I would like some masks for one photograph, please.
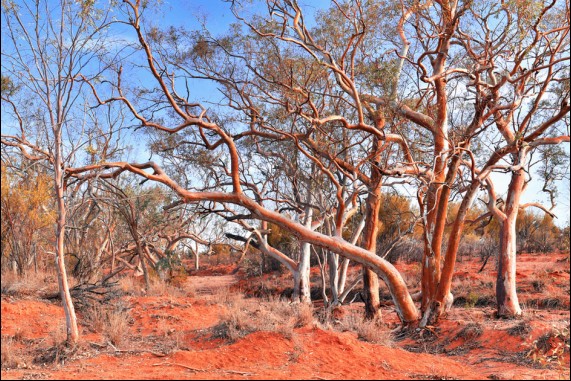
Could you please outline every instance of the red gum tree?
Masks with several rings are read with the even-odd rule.
[[[513,87],[541,88],[541,84],[525,85],[533,75],[556,69],[551,84],[565,84],[565,78],[558,68],[568,64],[568,26],[544,30],[546,20],[554,19],[562,10],[549,4],[530,15],[516,5],[484,4],[476,10],[471,2],[431,1],[418,5],[357,4],[335,4],[321,26],[308,28],[302,11],[296,2],[270,2],[267,19],[237,17],[255,34],[242,39],[240,34],[217,40],[205,33],[194,35],[172,29],[166,34],[153,29],[146,35],[142,28],[139,2],[125,1],[127,12],[159,94],[155,104],[156,110],[168,108],[171,115],[159,119],[130,101],[121,85],[122,69],[114,86],[115,96],[102,99],[92,84],[98,103],[122,102],[143,127],[171,134],[187,133],[185,142],[209,151],[225,149],[229,158],[221,174],[229,179],[215,187],[186,189],[155,163],[133,164],[122,162],[101,164],[68,171],[69,176],[84,178],[91,176],[112,177],[128,171],[171,187],[183,202],[219,202],[247,210],[251,219],[274,223],[296,235],[300,241],[316,245],[363,264],[369,318],[378,314],[378,290],[375,273],[386,282],[402,322],[415,322],[420,316],[400,275],[392,265],[375,255],[381,188],[384,178],[410,176],[420,181],[418,197],[423,219],[425,246],[422,275],[422,326],[435,321],[450,304],[451,279],[466,215],[476,195],[501,160],[512,155],[520,156],[521,137],[509,140],[492,151],[487,162],[476,161],[470,145],[496,124],[502,132],[502,119],[523,109],[521,99],[505,97]],[[248,158],[240,143],[265,141],[286,142],[307,157],[330,184],[336,199],[331,234],[323,234],[263,205],[249,190],[244,174]],[[214,118],[205,108],[176,92],[175,83],[178,74],[191,78],[209,79],[219,84],[230,109],[234,110],[226,124],[222,113]],[[541,93],[519,128],[527,131],[531,122],[539,126],[522,140],[532,146],[569,140],[567,136],[542,137],[543,133],[566,117],[568,110],[568,87],[557,95],[561,102],[542,123],[537,122]],[[366,221],[360,248],[342,238],[350,192],[339,174],[365,188]],[[533,50],[523,44],[528,37],[513,29],[514,18],[535,26],[537,41],[562,41],[543,44],[545,57],[550,57],[525,74],[518,74]],[[450,232],[446,253],[442,253],[447,210],[453,188],[464,197]],[[419,149],[416,141],[429,138],[429,149]],[[392,48],[376,43],[389,34]],[[491,29],[489,21],[499,15],[501,20]]]

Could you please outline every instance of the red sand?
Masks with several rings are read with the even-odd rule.
[[[204,332],[218,323],[222,308],[209,298],[200,293],[194,298],[169,296],[153,297],[125,297],[123,303],[131,307],[130,340],[154,337],[152,343],[160,344],[162,339],[178,337],[179,348],[160,358],[156,349],[130,345],[129,352],[117,352],[98,334],[83,332],[83,349],[63,365],[34,365],[19,363],[20,369],[2,370],[1,379],[43,378],[48,379],[364,379],[524,379],[566,378],[569,374],[569,354],[567,350],[561,364],[545,369],[535,369],[527,355],[534,341],[557,326],[568,325],[569,311],[562,308],[550,310],[526,310],[526,320],[531,328],[529,333],[518,335],[509,334],[507,330],[522,321],[494,320],[492,307],[456,308],[435,328],[435,336],[422,340],[417,337],[410,337],[395,343],[393,348],[359,341],[355,333],[334,331],[308,327],[296,329],[290,339],[277,333],[257,332],[231,344],[219,339],[214,339]],[[32,299],[15,300],[2,297],[1,305],[2,338],[13,337],[41,348],[50,348],[42,339],[62,335],[63,312],[59,305]],[[528,276],[522,278],[522,301],[542,297],[547,292],[569,304],[569,294],[561,295],[569,283],[568,263],[561,261],[562,255],[522,255],[517,270]],[[466,279],[478,285],[477,293],[488,292],[493,266],[478,275],[479,263],[461,262],[457,269],[458,282]],[[547,280],[548,286],[540,292],[533,291],[529,282],[538,278]],[[342,315],[359,311],[360,305],[343,306],[337,313]],[[470,324],[480,327],[482,331],[472,336],[461,332]],[[395,321],[391,307],[385,309],[386,322]],[[414,264],[398,264],[402,271],[414,270]],[[551,338],[548,344],[554,349],[561,342]],[[225,288],[232,279],[224,275],[222,284]],[[203,271],[210,276],[209,285],[216,279],[213,272]],[[427,353],[413,353],[414,348],[424,349]],[[198,277],[193,287],[202,287]],[[13,349],[22,350],[19,342]]]

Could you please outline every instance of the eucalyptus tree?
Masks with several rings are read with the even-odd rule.
[[[495,132],[488,131],[488,137],[480,137],[477,142],[479,159],[472,154],[466,161],[469,176],[467,190],[453,226],[453,231],[461,232],[469,205],[480,187],[486,188],[489,193],[488,207],[500,223],[500,251],[498,255],[498,277],[496,287],[499,316],[515,316],[521,314],[516,293],[516,222],[518,211],[525,207],[536,206],[549,211],[537,203],[522,204],[520,200],[523,188],[529,178],[526,174],[528,161],[533,152],[569,141],[569,26],[564,21],[569,15],[569,2],[533,2],[529,7],[519,3],[491,4],[487,3],[472,7],[458,28],[466,61],[464,69],[470,74],[478,70],[480,75],[471,77],[469,85],[479,87],[487,103],[487,110],[482,116],[483,125],[494,127]],[[449,237],[445,266],[439,286],[437,299],[449,289],[453,270],[453,264],[460,239],[459,233]],[[496,171],[508,173],[511,178],[506,194],[505,206],[500,211],[490,174]],[[559,172],[562,163],[554,161],[558,168],[552,168],[553,173]],[[554,189],[552,180],[545,189]]]
[[[452,304],[451,281],[465,217],[480,189],[490,184],[490,175],[502,159],[528,151],[522,146],[569,140],[567,135],[542,138],[542,134],[565,119],[569,111],[568,82],[561,69],[568,66],[568,26],[549,26],[569,11],[569,4],[534,2],[530,12],[516,2],[426,1],[334,2],[328,10],[312,15],[305,13],[296,1],[267,1],[267,9],[249,16],[235,2],[232,9],[240,23],[228,36],[216,37],[206,31],[164,30],[143,25],[145,10],[139,1],[125,1],[123,10],[139,44],[138,50],[153,81],[134,98],[126,91],[125,69],[120,67],[111,86],[116,96],[105,97],[98,86],[91,84],[99,105],[121,102],[143,128],[164,132],[181,147],[191,147],[198,158],[214,158],[222,164],[205,182],[187,182],[154,162],[140,163],[114,162],[86,166],[67,172],[76,178],[114,177],[126,171],[170,186],[183,202],[217,203],[231,206],[235,213],[253,222],[272,223],[292,232],[300,241],[318,246],[363,264],[368,317],[379,314],[377,274],[386,282],[402,322],[416,322],[420,315],[400,274],[390,263],[376,255],[382,187],[388,180],[410,179],[415,185],[423,227],[424,255],[422,262],[422,326],[434,322]],[[251,153],[259,141],[271,141],[287,150],[297,150],[312,164],[334,204],[330,211],[330,232],[314,231],[280,209],[278,203],[260,199],[251,185],[250,169],[258,163]],[[366,206],[363,236],[359,246],[343,238],[352,207],[361,199]],[[221,95],[220,104],[208,107],[196,100],[189,89],[201,79],[215,84]],[[496,126],[506,141],[481,162],[475,155],[487,133]],[[462,200],[449,234],[447,249],[443,251],[449,202],[457,197]],[[541,90],[547,81],[560,90],[552,92],[552,109],[540,102],[548,90]],[[532,25],[533,34],[523,33],[519,25]],[[535,60],[538,65],[524,71],[522,65]],[[516,126],[516,133],[505,132],[510,123]],[[526,102],[529,91],[536,91],[531,103]],[[536,59],[534,48],[545,52]],[[508,95],[515,88],[516,98]]]
[[[537,203],[522,203],[521,198],[524,190],[529,183],[531,174],[529,166],[533,164],[532,156],[539,151],[547,167],[552,166],[547,174],[543,168],[544,190],[551,194],[552,208],[554,200],[552,183],[564,164],[551,147],[570,141],[569,132],[570,91],[569,87],[570,41],[570,29],[567,22],[570,14],[569,2],[553,1],[545,4],[537,3],[531,9],[515,6],[512,14],[506,13],[506,28],[511,28],[516,36],[506,46],[513,48],[503,59],[498,57],[488,63],[493,71],[489,81],[503,83],[504,87],[492,88],[491,96],[498,107],[493,117],[501,142],[509,151],[503,161],[489,167],[493,171],[504,171],[510,174],[510,182],[506,192],[505,206],[501,209],[497,205],[497,199],[491,180],[488,184],[489,198],[488,207],[500,223],[500,246],[496,292],[499,316],[519,316],[521,312],[516,291],[516,259],[517,241],[516,222],[519,211],[526,207],[535,206],[549,213],[548,209]]]
[[[347,218],[347,212],[359,190],[347,189],[346,183],[359,181],[358,177],[371,167],[358,171],[343,167],[335,157],[326,153],[319,156],[312,153],[321,143],[311,138],[311,132],[324,126],[333,130],[370,134],[382,139],[402,141],[400,135],[378,130],[384,127],[384,117],[377,118],[381,125],[374,127],[366,122],[361,109],[354,122],[341,116],[329,118],[318,113],[308,120],[306,114],[318,102],[322,103],[324,98],[306,101],[306,96],[278,83],[276,89],[265,90],[258,86],[272,82],[256,76],[255,69],[244,64],[244,57],[227,54],[224,43],[218,44],[219,50],[200,36],[188,35],[189,39],[181,40],[185,35],[169,29],[165,35],[183,51],[173,51],[170,60],[153,40],[158,31],[152,28],[145,29],[142,22],[144,10],[140,3],[125,1],[128,22],[140,43],[140,51],[145,58],[156,87],[148,88],[144,93],[155,97],[144,107],[145,98],[131,99],[123,86],[126,67],[117,71],[118,80],[113,84],[117,96],[103,97],[95,84],[91,84],[100,105],[122,102],[142,126],[175,135],[184,129],[191,132],[185,136],[186,144],[215,155],[223,152],[224,172],[212,179],[216,187],[187,185],[170,176],[157,164],[152,162],[144,163],[108,162],[68,170],[69,175],[80,179],[92,176],[115,177],[125,170],[167,185],[185,202],[213,202],[233,205],[239,214],[249,214],[252,220],[270,222],[292,232],[299,240],[323,247],[374,269],[385,281],[394,299],[396,310],[403,322],[415,322],[419,315],[401,276],[390,262],[378,257],[368,248],[361,248],[344,240],[342,234]],[[317,232],[305,226],[259,201],[249,187],[243,171],[251,164],[245,160],[249,157],[239,148],[238,142],[252,138],[292,141],[294,147],[308,157],[333,188],[337,205],[334,214],[334,232],[330,235]],[[218,83],[232,112],[228,115],[220,112],[216,113],[189,99],[185,89],[177,86],[177,75],[193,79],[206,77]],[[283,116],[278,129],[266,116],[273,103]],[[320,65],[312,65],[316,72],[314,79],[327,89],[329,81],[326,74],[318,73]],[[290,102],[292,107],[303,107],[304,113],[297,116],[282,106]],[[243,76],[249,72],[254,76],[251,85],[244,87]],[[341,171],[348,180],[336,178],[335,171]],[[346,101],[343,96],[336,96],[338,104]],[[266,98],[266,103],[258,103],[263,94]],[[285,89],[290,94],[288,98],[282,98]],[[285,68],[291,73],[293,61]],[[180,62],[173,66],[173,56]],[[362,138],[354,137],[358,145]],[[271,97],[273,91],[279,98]],[[388,147],[378,148],[387,152]],[[206,68],[211,72],[205,76]],[[371,141],[370,135],[364,139]],[[300,64],[295,67],[303,70]]]
[[[94,125],[86,108],[85,83],[79,75],[83,74],[88,79],[93,79],[103,70],[98,57],[104,52],[107,41],[103,32],[110,20],[109,10],[89,1],[82,2],[63,0],[56,3],[38,0],[34,1],[2,1],[2,129],[1,142],[6,149],[11,148],[29,160],[40,162],[49,169],[52,177],[56,203],[57,217],[55,223],[55,255],[59,288],[65,312],[68,344],[76,344],[79,335],[74,308],[69,289],[65,265],[66,199],[66,169],[74,164],[86,164],[78,161],[87,147],[88,135],[97,136],[107,135],[110,129],[115,127],[112,122],[105,125]],[[99,161],[107,161],[110,157],[104,146],[108,146],[109,140],[103,138],[99,153]]]

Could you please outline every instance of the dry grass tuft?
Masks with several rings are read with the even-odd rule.
[[[465,339],[466,341],[473,340],[479,337],[483,334],[483,328],[481,324],[477,323],[468,323],[457,335],[457,337]]]
[[[10,337],[2,337],[1,342],[1,367],[4,369],[8,369],[17,367],[18,363],[17,364],[18,357],[15,352],[14,343],[14,339]]]
[[[389,347],[394,347],[394,341],[389,330],[383,326],[380,321],[371,320],[367,320],[362,317],[363,316],[351,314],[343,317],[343,318],[340,322],[340,326],[342,330],[356,332],[359,339],[372,343],[379,344]]]
[[[142,277],[125,276],[119,280],[119,288],[126,294],[137,296],[144,296],[142,295],[155,296],[188,297],[194,296],[194,291],[192,288],[185,284],[184,285],[178,280],[174,282],[165,281],[157,277],[151,278],[150,282],[150,286],[148,290],[145,290],[145,284]]]
[[[118,281],[120,289],[126,294],[137,296],[142,296],[145,292],[144,287],[144,283],[137,278],[128,275],[123,277]]]
[[[65,321],[57,321],[55,325],[54,323],[55,328],[49,332],[49,338],[48,343],[55,347],[62,345],[66,342],[65,341],[67,337],[67,331],[65,323]]]
[[[528,321],[526,320],[522,320],[522,321],[518,323],[507,329],[507,333],[512,336],[518,336],[523,338],[525,337],[532,332],[532,327]]]
[[[313,324],[315,320],[314,317],[314,310],[313,305],[306,303],[296,303],[292,305],[294,313],[295,321],[295,326],[296,328],[309,326]]]
[[[107,316],[107,324],[103,332],[108,339],[116,346],[121,345],[129,336],[129,319],[130,317],[127,311],[119,308],[110,310]]]
[[[275,332],[281,334],[288,339],[292,339],[295,328],[305,326],[313,323],[313,310],[311,306],[298,303],[294,304],[272,297],[257,303],[237,295],[227,294],[229,299],[225,304],[225,310],[220,316],[221,323],[214,328],[215,332],[215,336],[234,341],[251,333],[259,331]]]
[[[185,292],[178,287],[158,278],[151,280],[149,290],[147,290],[147,295],[152,296],[162,296],[181,297],[185,296]]]
[[[207,293],[205,299],[207,304],[212,305],[219,304],[227,306],[232,304],[236,299],[243,298],[236,293],[231,291],[227,285],[222,287],[218,287],[214,288]]]
[[[95,305],[89,308],[84,314],[85,323],[89,326],[92,331],[102,333],[113,345],[118,346],[125,342],[125,339],[129,337],[129,323],[131,318],[126,308],[120,304],[116,306]]]

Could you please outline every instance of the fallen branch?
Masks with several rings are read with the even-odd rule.
[[[255,375],[255,373],[247,372],[238,371],[234,370],[217,370],[225,373],[234,374],[235,374],[247,376],[251,376]]]
[[[164,363],[159,363],[151,365],[153,366],[178,366],[194,372],[205,372],[208,370],[190,367],[182,364],[176,363],[166,362]]]
[[[223,369],[203,369],[195,368],[178,363],[166,362],[163,363],[159,363],[151,365],[154,366],[178,366],[194,372],[220,372],[224,373],[241,375],[246,376],[252,376],[256,373],[233,370]]]
[[[108,342],[108,345],[111,346],[115,353],[122,353],[135,354],[148,353],[153,355],[157,357],[165,357],[168,355],[161,353],[156,352],[149,350],[122,350],[117,348],[110,342]]]

